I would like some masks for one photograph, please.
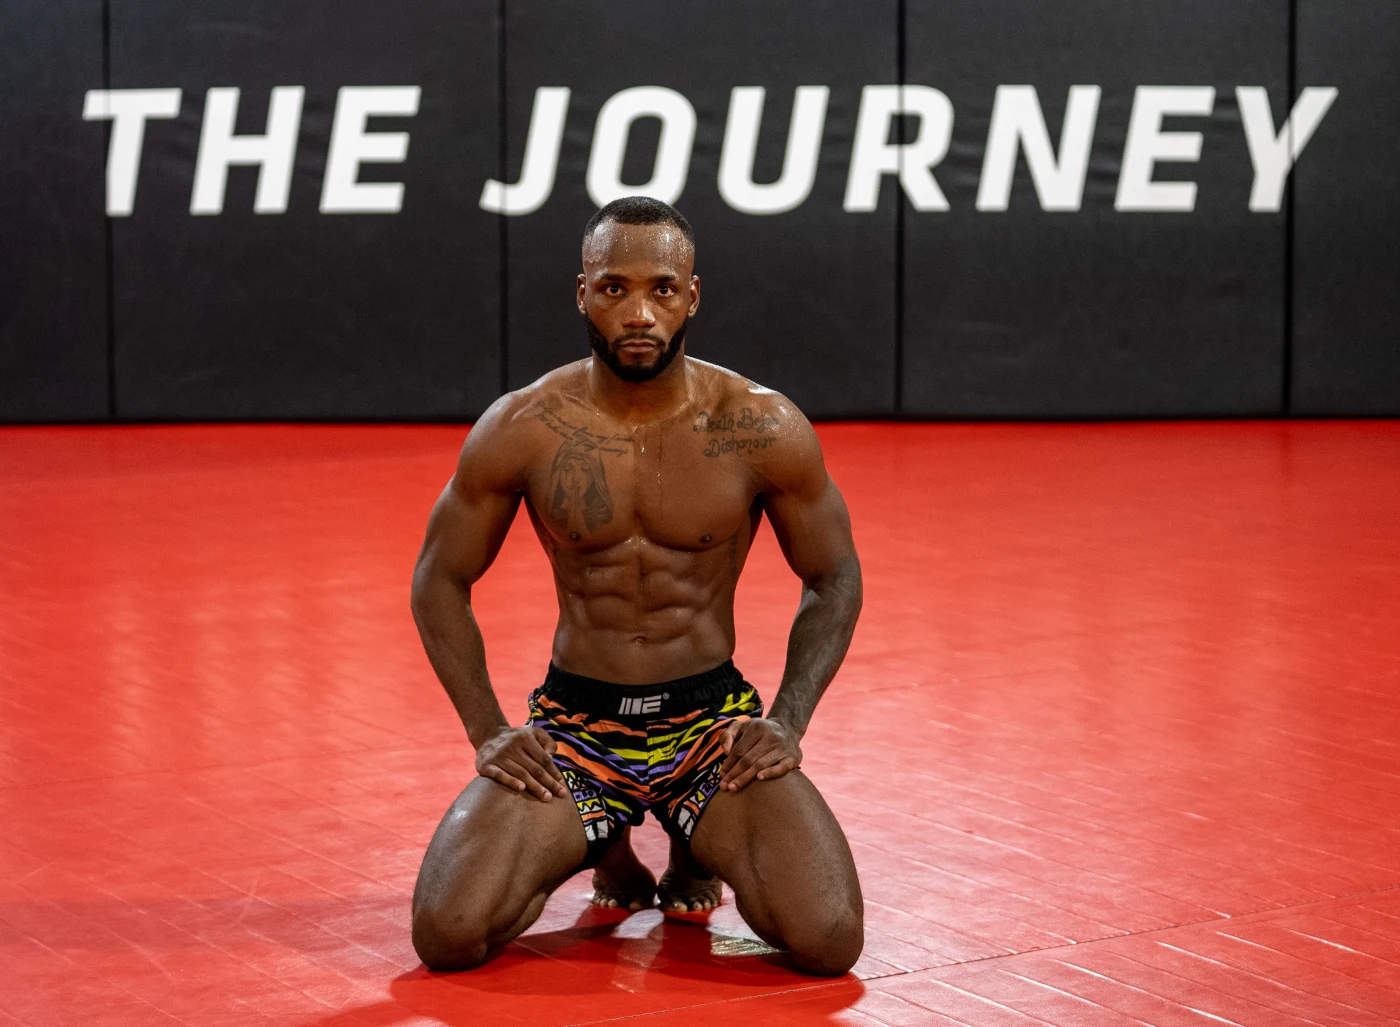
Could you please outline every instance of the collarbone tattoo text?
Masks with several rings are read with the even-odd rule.
[[[776,433],[782,422],[774,416],[755,412],[746,406],[736,413],[732,411],[712,413],[703,410],[692,425],[694,433],[706,433],[711,436],[703,452],[706,457],[714,458],[733,453],[747,454],[770,447],[777,441]]]

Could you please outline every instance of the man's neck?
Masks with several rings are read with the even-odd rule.
[[[677,413],[689,400],[690,370],[686,354],[682,351],[660,375],[646,382],[628,382],[621,379],[596,357],[591,357],[588,372],[589,391],[595,405],[604,413],[626,423],[638,424],[662,420]]]

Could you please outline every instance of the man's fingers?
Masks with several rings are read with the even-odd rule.
[[[562,773],[554,762],[552,753],[557,747],[552,738],[538,728],[535,732],[525,738],[524,745],[526,756],[538,766],[543,773],[535,775],[555,794],[562,798],[567,794]],[[548,743],[548,749],[540,742],[539,735],[544,735],[544,741]]]
[[[775,746],[753,755],[751,759],[746,759],[736,770],[727,783],[721,786],[736,792],[757,777],[764,777],[763,772],[792,760],[792,757],[779,746]],[[778,773],[769,773],[770,777],[782,776],[786,769]]]
[[[495,764],[488,764],[479,771],[480,775],[503,785],[515,791],[522,791],[526,789],[526,784],[512,776]]]
[[[739,776],[752,770],[755,772],[780,758],[783,751],[776,739],[769,738],[760,743],[754,743],[741,755],[731,755],[732,766],[722,775],[722,784],[730,783]]]
[[[561,798],[566,798],[570,797],[570,790],[568,785],[558,768],[551,764],[552,776],[551,790]]]
[[[539,761],[555,781],[559,787],[555,788],[556,793],[562,796],[567,792],[562,772],[553,759],[558,750],[557,741],[542,728],[534,728],[533,737],[542,752]]]
[[[568,791],[567,784],[561,769],[555,762],[551,754],[544,767],[554,781],[554,790],[562,797],[566,795]]]
[[[727,783],[731,790],[736,790],[751,779],[761,769],[766,765],[759,762],[757,757],[747,758],[739,763],[729,775]]]
[[[552,791],[542,779],[546,776],[542,767],[528,758],[517,760],[502,760],[499,765],[515,778],[524,782],[529,793],[542,801],[548,802],[554,797]]]
[[[726,774],[731,773],[745,755],[764,737],[764,733],[756,729],[746,730],[754,722],[750,721],[743,721],[731,729],[734,733],[733,740],[726,750],[728,755],[722,767],[722,771]]]
[[[741,753],[736,750],[725,764],[728,768],[726,776],[734,776],[751,766],[763,753],[768,747],[754,744]]]
[[[736,792],[740,790],[753,780],[759,771],[759,767],[750,765],[734,775],[726,786],[731,791]]]
[[[792,756],[786,756],[778,762],[762,769],[756,775],[757,780],[771,780],[779,778],[785,775],[790,771],[797,768],[798,763]]]
[[[737,738],[743,722],[737,721],[733,721],[723,731],[721,742],[722,750],[728,755],[731,751]]]
[[[521,747],[528,758],[542,766],[552,762],[551,758],[535,736],[531,734],[523,736],[521,740]]]
[[[541,764],[537,759],[526,758],[519,761],[531,777],[530,782],[532,792],[546,801],[558,795],[562,785],[550,772],[553,768],[553,761],[541,753],[541,758],[547,761]]]
[[[543,750],[552,757],[557,753],[557,743],[553,737],[546,731],[542,728],[537,727],[533,731],[533,735]]]

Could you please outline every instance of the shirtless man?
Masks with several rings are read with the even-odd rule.
[[[827,474],[813,427],[787,399],[722,368],[685,356],[684,335],[700,299],[692,229],[681,214],[658,200],[631,197],[605,206],[586,225],[577,295],[594,353],[496,401],[469,433],[456,472],[432,512],[413,580],[412,607],[424,646],[476,749],[476,776],[447,811],[425,854],[413,900],[413,943],[424,964],[436,970],[472,969],[536,921],[550,892],[579,870],[594,867],[595,903],[636,910],[660,900],[663,911],[701,911],[719,904],[721,879],[732,887],[740,913],[755,933],[809,973],[840,976],[855,963],[863,944],[863,900],[848,844],[827,804],[801,770],[800,738],[846,652],[861,607],[862,584],[845,502]],[[522,501],[552,565],[560,610],[546,682],[530,697],[530,722],[514,728],[502,713],[487,675],[483,641],[470,605],[472,585],[491,564]],[[737,579],[764,514],[803,588],[782,680],[769,713],[730,661],[735,645],[733,604]],[[670,866],[659,883],[633,853],[627,834],[649,809],[671,838]]]

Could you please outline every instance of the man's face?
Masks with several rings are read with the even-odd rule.
[[[627,225],[604,221],[583,247],[584,273],[578,276],[577,304],[587,321],[591,346],[602,362],[624,381],[643,382],[658,376],[682,350],[686,324],[698,308],[700,281],[693,273],[694,249],[674,225]]]

